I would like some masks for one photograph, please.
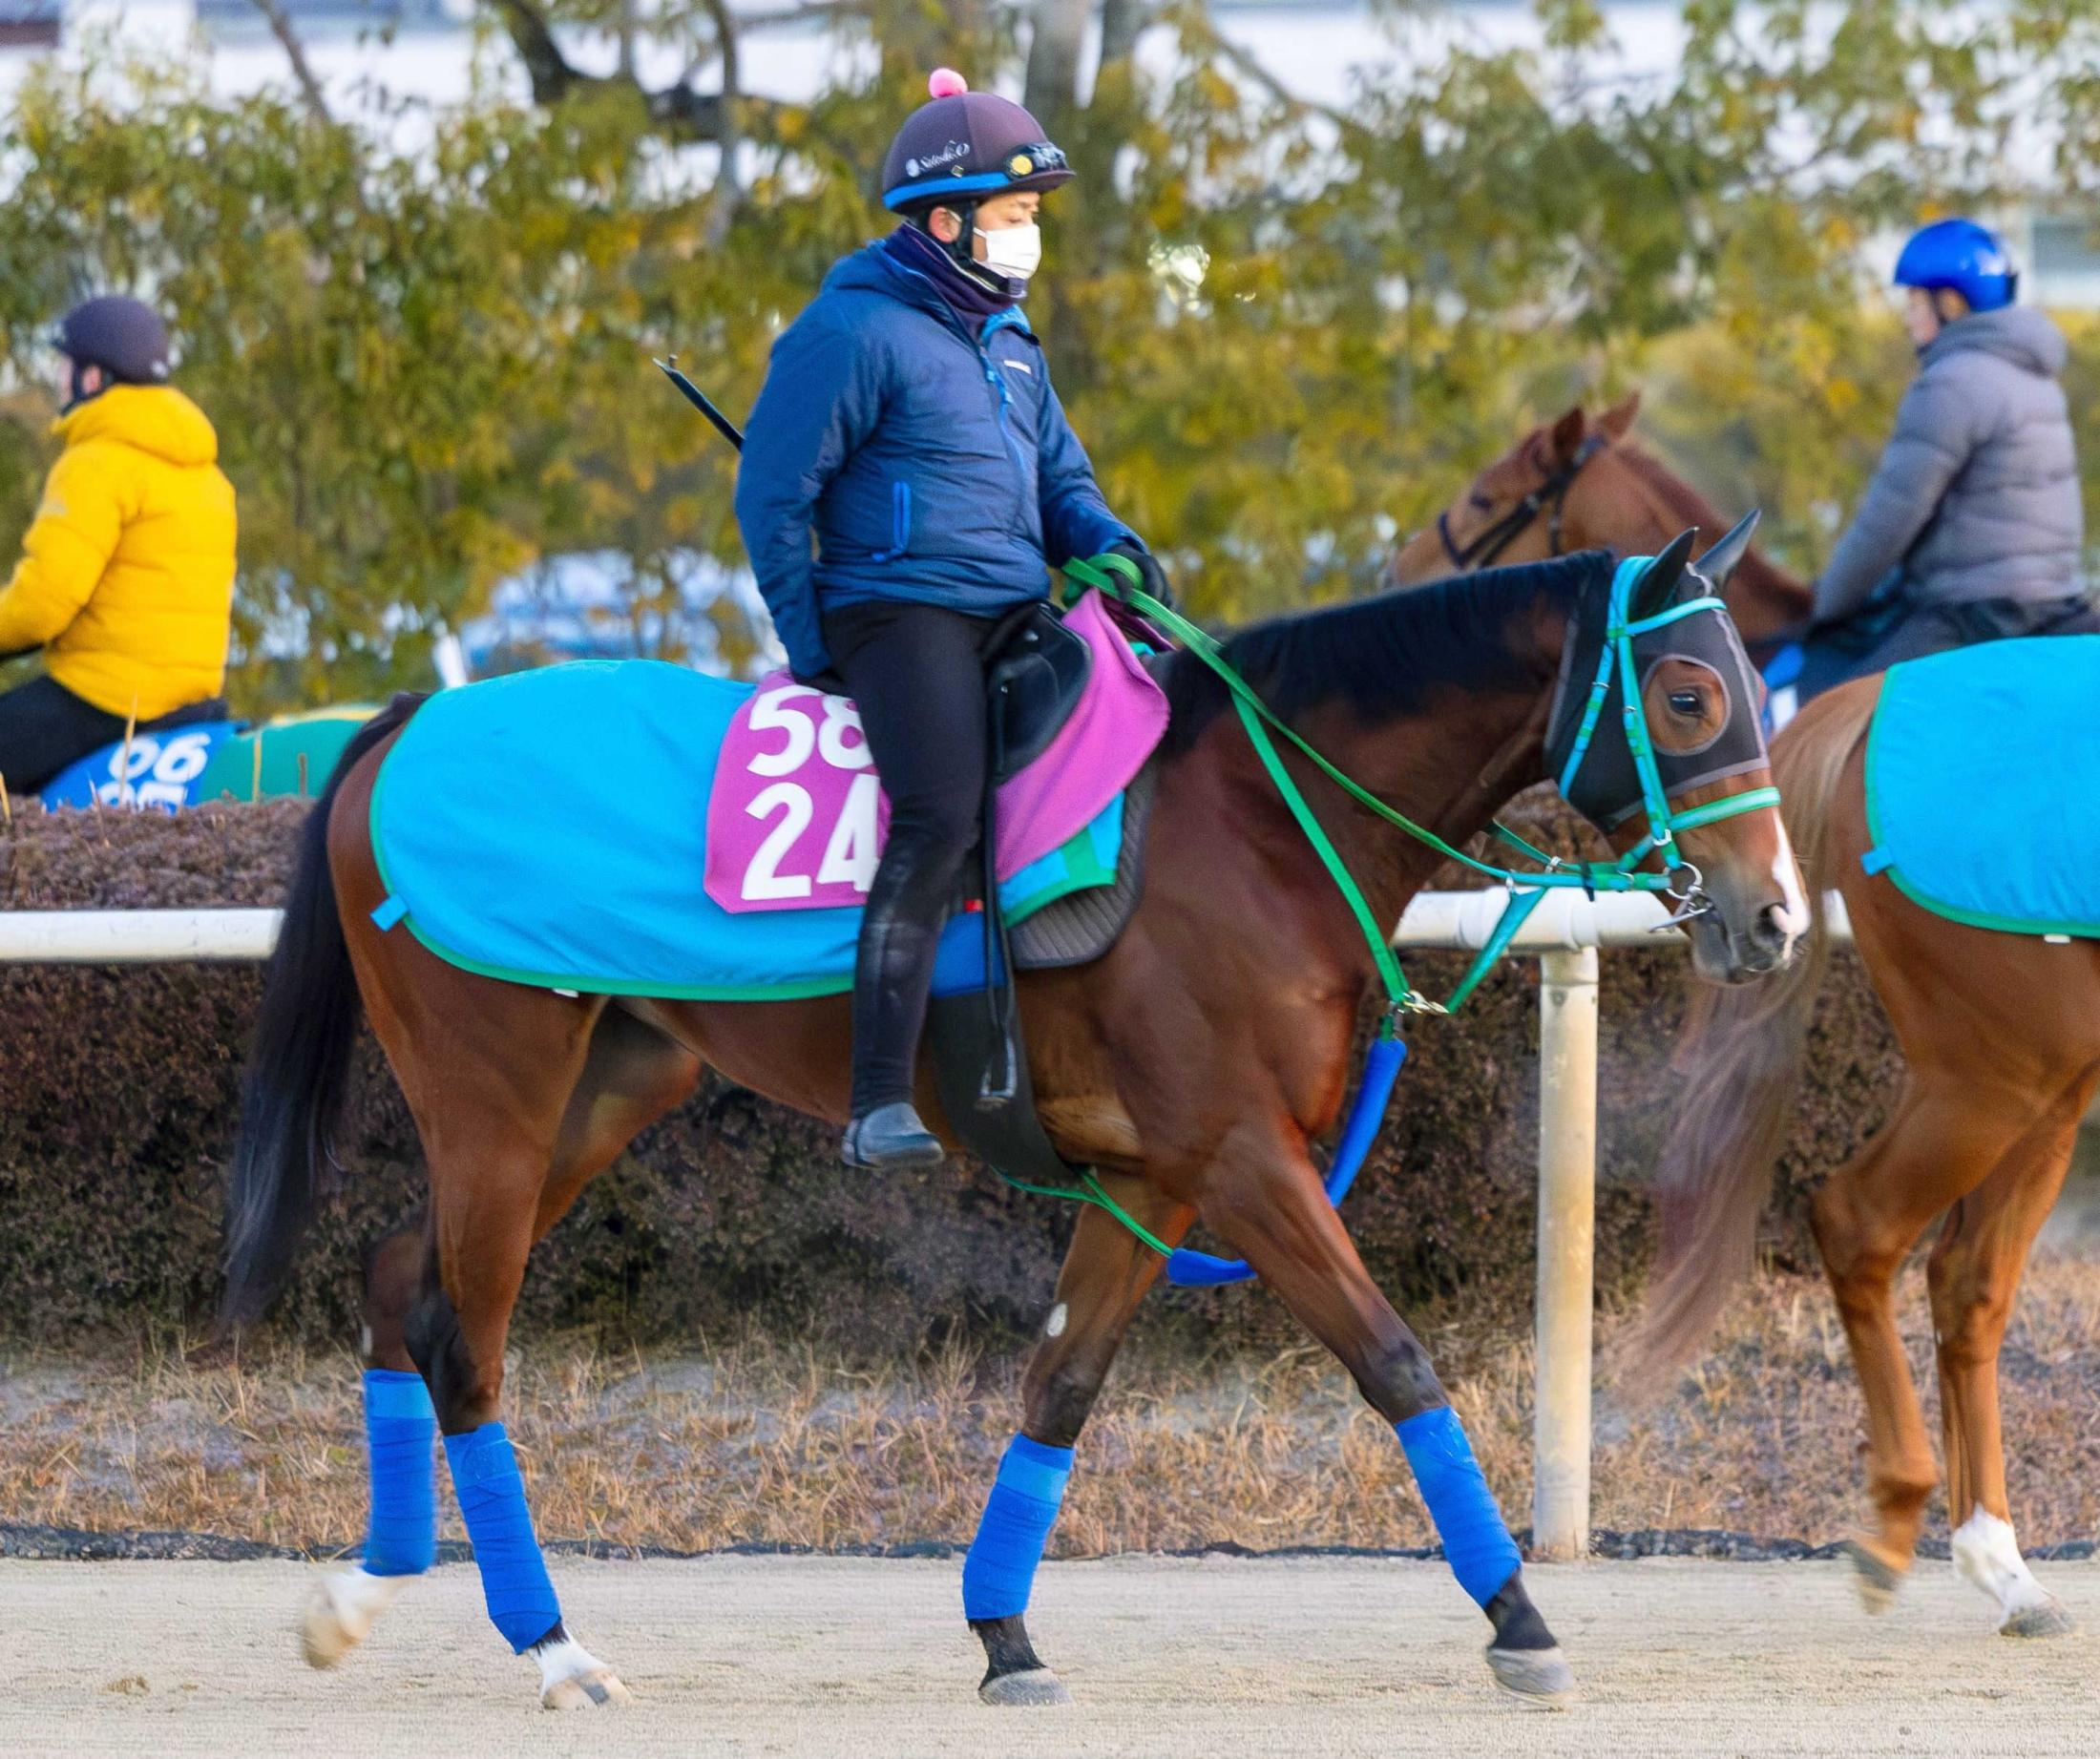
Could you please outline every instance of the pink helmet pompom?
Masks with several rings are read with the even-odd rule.
[[[935,99],[965,94],[969,89],[967,81],[959,73],[950,68],[943,67],[935,70],[930,76],[928,84],[931,96]]]

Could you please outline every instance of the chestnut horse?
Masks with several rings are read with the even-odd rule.
[[[1818,916],[1826,887],[1842,896],[1856,943],[1900,1041],[1908,1075],[1893,1116],[1814,1196],[1813,1227],[1865,1396],[1871,1523],[1851,1544],[1860,1592],[1870,1611],[1884,1610],[1912,1560],[1938,1474],[1892,1306],[1892,1278],[1928,1225],[1945,1215],[1928,1267],[1954,1565],[1998,1604],[2006,1636],[2048,1636],[2070,1629],[2069,1617],[2022,1560],[2011,1522],[2000,1425],[1997,1359],[2028,1250],[2065,1179],[2078,1125],[2100,1080],[2100,943],[2046,944],[2040,937],[1959,925],[1914,904],[1886,875],[1869,876],[1860,861],[1872,846],[1865,803],[1865,742],[1884,681],[1879,675],[1845,684],[1805,707],[1772,746],[1785,807]],[[1817,932],[1812,955],[1765,986],[1711,997],[1697,1011],[1677,1062],[1687,1096],[1663,1159],[1664,1246],[1631,1378],[1648,1386],[1690,1356],[1752,1259],[1757,1222],[1794,1113],[1792,1103],[1830,943]]]
[[[252,1316],[282,1274],[313,1204],[362,1003],[411,1109],[428,1159],[429,1220],[375,1255],[368,1288],[368,1390],[376,1500],[363,1564],[328,1577],[307,1615],[307,1657],[321,1665],[342,1656],[430,1553],[430,1420],[441,1430],[498,1631],[540,1665],[543,1703],[563,1708],[624,1696],[616,1677],[561,1625],[500,1417],[507,1330],[531,1247],[640,1130],[685,1099],[707,1064],[730,1080],[835,1123],[847,1116],[847,998],[733,1004],[568,995],[471,974],[372,921],[386,895],[368,833],[374,777],[411,703],[398,703],[357,739],[310,820],[266,988],[229,1196],[229,1313]],[[1171,706],[1140,905],[1116,945],[1090,965],[1024,975],[1018,985],[1035,1094],[1052,1140],[1163,1242],[1178,1243],[1200,1216],[1338,1358],[1402,1441],[1457,1576],[1493,1624],[1487,1659],[1499,1683],[1540,1699],[1564,1698],[1573,1684],[1424,1349],[1369,1277],[1325,1193],[1311,1146],[1337,1119],[1374,960],[1350,908],[1266,774],[1215,674],[1183,652],[1162,669]],[[1546,775],[1549,720],[1574,664],[1594,665],[1608,622],[1614,558],[1591,552],[1287,618],[1230,639],[1223,654],[1281,719],[1387,804],[1461,846],[1511,797]],[[1064,1690],[1033,1651],[1021,1614],[1078,1437],[1134,1309],[1162,1268],[1154,1250],[1101,1209],[1082,1211],[1023,1386],[1025,1411],[964,1570],[965,1612],[989,1659],[980,1695],[992,1703],[1061,1702]],[[1684,832],[1681,860],[1703,870],[1706,910],[1690,925],[1700,970],[1715,981],[1742,980],[1783,964],[1808,917],[1779,816],[1763,805]],[[1662,753],[1700,752],[1755,723],[1747,683],[1684,654],[1694,623],[1735,640],[1721,608],[1691,609],[1708,583],[1685,565],[1690,534],[1646,571],[1630,611],[1669,622],[1636,638],[1643,684],[1628,711]],[[1440,858],[1344,797],[1292,750],[1288,763],[1381,923],[1394,923]],[[1686,810],[1768,784],[1761,736],[1750,764],[1671,800]],[[1607,771],[1629,762],[1627,718],[1614,706],[1595,724]],[[1606,800],[1622,848],[1633,847],[1642,818]],[[922,1069],[919,1104],[939,1119]]]
[[[1414,584],[1480,567],[1533,560],[1589,548],[1610,548],[1628,554],[1654,554],[1678,531],[1693,527],[1714,541],[1729,526],[1710,503],[1630,437],[1641,398],[1637,390],[1593,419],[1579,406],[1525,434],[1509,451],[1485,468],[1436,521],[1399,546],[1386,567],[1392,584]],[[1809,586],[1753,549],[1736,566],[1730,595],[1731,613],[1754,658],[1775,637],[1808,617],[1812,597]]]

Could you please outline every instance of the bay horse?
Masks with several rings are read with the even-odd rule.
[[[1998,1357],[2028,1251],[2064,1182],[2078,1127],[2100,1080],[2100,943],[2047,944],[2041,937],[1965,926],[1927,911],[1860,860],[1873,846],[1865,799],[1866,739],[1885,681],[1874,675],[1813,700],[1773,743],[1773,760],[1817,918],[1826,888],[1841,895],[1857,947],[1896,1033],[1908,1072],[1893,1116],[1813,1197],[1813,1229],[1865,1397],[1870,1524],[1850,1541],[1858,1584],[1869,1611],[1885,1610],[1912,1561],[1938,1473],[1894,1312],[1892,1279],[1933,1219],[1944,1215],[1928,1265],[1953,1563],[1998,1604],[2002,1634],[2036,1638],[2069,1631],[2072,1621],[2023,1560],[2011,1520],[2000,1422]],[[1830,943],[1819,919],[1810,956],[1757,989],[1702,996],[1676,1061],[1686,1096],[1662,1157],[1663,1248],[1628,1378],[1648,1387],[1690,1358],[1752,1262],[1757,1223],[1781,1151]]]
[[[372,921],[386,895],[368,833],[375,775],[414,704],[401,702],[358,735],[307,823],[264,995],[229,1186],[228,1317],[253,1317],[282,1276],[316,1201],[362,1005],[408,1101],[429,1162],[428,1220],[375,1253],[366,1289],[368,1393],[375,1500],[363,1562],[326,1577],[306,1614],[306,1655],[322,1665],[344,1655],[432,1551],[431,1429],[440,1429],[497,1630],[539,1665],[543,1704],[573,1708],[625,1696],[616,1675],[568,1635],[541,1558],[501,1414],[506,1332],[531,1248],[637,1133],[691,1095],[703,1068],[835,1124],[848,1114],[848,998],[727,1003],[569,995],[471,974]],[[1457,1578],[1491,1622],[1487,1662],[1501,1686],[1552,1703],[1569,1695],[1573,1677],[1525,1585],[1518,1555],[1424,1348],[1371,1280],[1324,1191],[1311,1145],[1336,1121],[1374,959],[1349,905],[1269,779],[1217,676],[1183,651],[1161,666],[1170,706],[1139,907],[1113,949],[1090,965],[1023,975],[1018,986],[1035,1093],[1054,1144],[1169,1246],[1200,1219],[1252,1267],[1396,1429]],[[1590,552],[1289,617],[1230,638],[1222,652],[1278,717],[1388,805],[1460,846],[1509,798],[1547,775],[1549,742],[1576,721],[1611,617],[1615,558]],[[1160,1256],[1116,1220],[1082,1209],[1023,1384],[1024,1422],[1003,1460],[963,1573],[965,1615],[987,1654],[980,1697],[998,1704],[1064,1702],[1065,1690],[1033,1650],[1022,1615],[1081,1431]],[[1638,702],[1603,714],[1593,748],[1610,776],[1628,762],[1630,719],[1663,754],[1708,752],[1722,736],[1752,739],[1753,762],[1670,795],[1672,810],[1717,805],[1770,781],[1733,627],[1688,561],[1689,533],[1646,569],[1630,615],[1678,618],[1637,637]],[[1808,919],[1784,826],[1769,804],[1684,831],[1679,859],[1703,870],[1706,909],[1690,924],[1698,969],[1713,981],[1742,981],[1783,964]],[[1380,923],[1394,923],[1441,858],[1333,789],[1294,748],[1284,757]],[[1624,850],[1642,834],[1642,816],[1614,796],[1596,803]],[[1696,627],[1727,644],[1726,671],[1697,659]],[[923,1067],[919,1105],[952,1142]]]
[[[1630,436],[1642,398],[1637,390],[1592,418],[1579,405],[1524,434],[1510,450],[1487,466],[1433,522],[1397,548],[1386,567],[1392,584],[1413,584],[1495,564],[1528,561],[1589,548],[1615,548],[1626,554],[1653,554],[1684,528],[1717,535],[1729,527],[1709,502]],[[1730,593],[1731,613],[1754,657],[1809,615],[1811,587],[1754,548],[1737,564]]]

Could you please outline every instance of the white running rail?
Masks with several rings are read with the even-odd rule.
[[[1512,944],[1511,956],[1537,956],[1541,967],[1541,1078],[1533,1528],[1535,1556],[1580,1560],[1588,1550],[1596,1141],[1599,949],[1684,943],[1676,931],[1659,930],[1666,911],[1651,896],[1562,890],[1541,903]],[[119,964],[256,961],[268,957],[277,936],[282,912],[267,909],[0,911],[0,963]],[[1478,951],[1491,934],[1505,899],[1501,889],[1420,894],[1410,904],[1393,942],[1403,950]],[[1842,941],[1851,938],[1840,899],[1828,897],[1830,930]]]

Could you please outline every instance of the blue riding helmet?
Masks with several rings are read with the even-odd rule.
[[[2011,305],[2016,296],[2018,275],[2006,244],[1994,232],[1973,220],[1957,218],[1936,221],[1916,232],[1900,254],[1893,279],[1896,285],[1926,289],[1950,288],[1963,294],[1972,311],[1984,312]]]

